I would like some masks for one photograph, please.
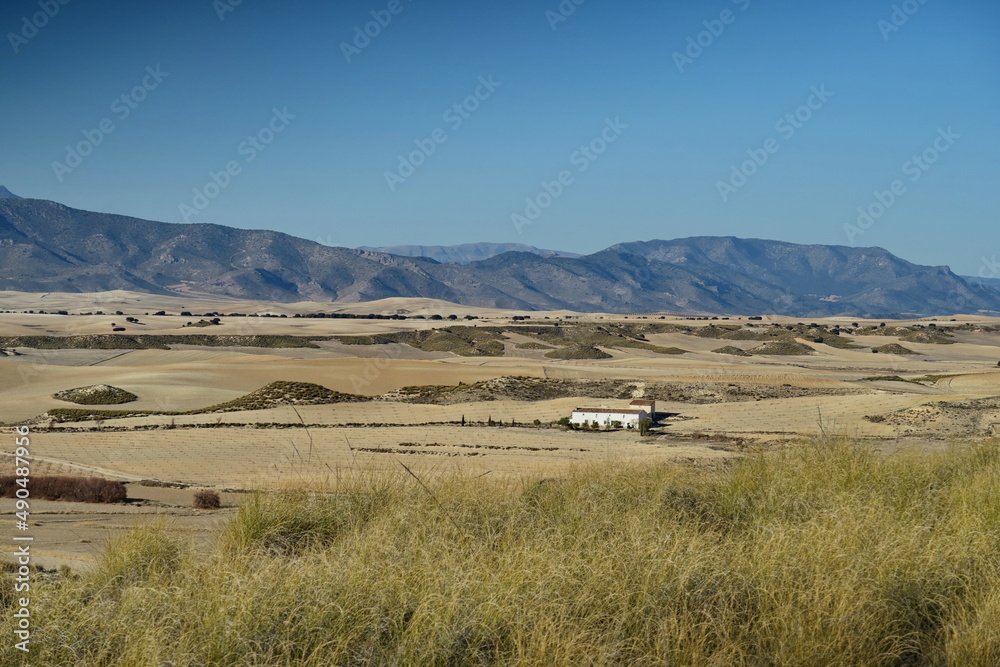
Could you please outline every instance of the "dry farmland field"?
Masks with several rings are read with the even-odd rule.
[[[0,476],[5,530],[20,535],[13,496],[17,430],[30,432],[31,489],[32,615],[36,664],[112,665],[383,664],[749,664],[994,665],[1000,663],[1000,511],[1000,320],[973,316],[897,321],[497,311],[415,299],[353,304],[273,304],[115,293],[86,295],[0,293],[0,432],[7,469]],[[622,408],[635,398],[656,399],[656,418],[647,434],[626,428],[572,428],[565,420],[576,406]],[[9,561],[0,606],[11,610],[12,566]],[[6,633],[20,622],[9,613],[0,618]],[[14,659],[10,644],[0,647],[0,663]]]
[[[110,507],[40,500],[33,515],[44,538],[43,563],[85,568],[105,536],[154,514],[170,514],[178,526],[205,541],[247,490],[336,487],[339,480],[361,473],[429,478],[455,473],[503,479],[552,476],[595,465],[676,461],[695,466],[720,467],[747,453],[822,434],[855,438],[880,451],[941,449],[956,438],[988,438],[1000,418],[1000,320],[971,316],[887,322],[839,318],[806,321],[779,317],[710,319],[654,314],[624,316],[595,313],[495,311],[406,298],[359,304],[269,304],[167,297],[121,292],[81,295],[7,293],[0,294],[0,420],[6,424],[5,456],[12,455],[14,424],[30,425],[35,474],[98,476],[126,482],[131,502]],[[569,430],[558,423],[579,405],[625,406],[631,398],[656,398],[658,422],[645,438],[631,430]],[[98,386],[116,388],[134,399],[123,403],[77,403],[59,392]],[[190,509],[192,494],[205,488],[223,491],[223,514]],[[295,390],[260,400],[259,392],[273,383]],[[307,395],[325,388],[331,396]]]

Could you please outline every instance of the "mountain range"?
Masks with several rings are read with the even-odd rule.
[[[379,252],[408,257],[423,257],[436,260],[441,263],[447,263],[468,264],[474,261],[482,260],[508,252],[525,252],[545,257],[580,257],[580,254],[562,251],[541,249],[529,245],[517,243],[494,243],[482,242],[446,246],[440,245],[404,245],[377,247],[361,246],[360,250]]]
[[[730,237],[703,237],[623,243],[586,256],[562,256],[538,249],[509,251],[490,256],[490,248],[466,250],[461,263],[373,250],[331,247],[275,231],[239,229],[211,224],[173,224],[74,209],[52,201],[10,197],[0,198],[0,289],[34,292],[90,292],[120,289],[179,295],[221,295],[254,300],[359,302],[391,297],[428,297],[474,306],[534,310],[565,309],[587,312],[665,312],[718,314],[782,314],[800,317],[838,315],[879,317],[952,314],[958,312],[1000,312],[1000,289],[986,283],[973,285],[945,268],[914,265],[880,248],[810,245]]]

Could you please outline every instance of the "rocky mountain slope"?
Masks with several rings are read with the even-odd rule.
[[[330,247],[278,232],[240,229],[208,224],[172,224],[73,209],[49,200],[0,198],[0,290],[79,292],[127,289],[166,294],[209,294],[275,301],[305,300],[354,302],[393,297],[425,297],[484,307],[620,312],[666,312],[736,314],[775,313],[805,317],[838,314],[886,317],[902,314],[939,315],[983,310],[1000,311],[1000,289],[982,285],[973,287],[945,267],[918,266],[901,259],[882,249],[793,244],[774,241],[717,237],[625,243],[582,257],[543,256],[534,252],[508,252],[465,264],[440,262],[424,257],[406,257],[378,251]]]

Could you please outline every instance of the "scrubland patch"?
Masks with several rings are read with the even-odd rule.
[[[246,501],[209,552],[192,557],[192,547],[159,524],[126,534],[110,543],[93,573],[57,578],[33,591],[33,613],[46,620],[32,632],[33,663],[54,665],[247,664],[555,664],[996,665],[1000,659],[1000,540],[1000,443],[994,440],[927,455],[879,455],[848,441],[819,441],[747,456],[729,467],[613,464],[579,469],[561,478],[494,480],[441,473],[418,482],[404,473],[365,475],[343,492],[258,494]],[[8,635],[14,624],[9,605],[2,624]],[[10,642],[0,647],[2,660],[14,660]]]
[[[84,405],[104,405],[121,404],[136,401],[138,396],[128,391],[108,385],[101,384],[82,387],[61,391],[54,394],[52,398]]]

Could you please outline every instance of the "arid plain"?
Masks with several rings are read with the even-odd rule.
[[[103,539],[154,514],[167,514],[175,526],[206,541],[245,491],[297,487],[334,488],[341,479],[375,474],[431,476],[455,474],[501,478],[556,476],[572,467],[619,460],[677,460],[714,467],[748,452],[823,433],[864,439],[880,450],[945,447],[955,439],[993,435],[1000,420],[1000,319],[963,315],[895,321],[769,317],[694,318],[674,315],[496,311],[414,298],[355,304],[273,304],[115,292],[88,295],[0,293],[0,421],[6,424],[3,454],[13,456],[13,424],[31,425],[33,474],[96,475],[127,482],[131,502],[113,507],[39,500],[32,506],[40,565],[84,567],[98,554]],[[631,398],[656,398],[658,420],[648,437],[631,430],[572,430],[558,424],[577,406],[625,406]],[[105,385],[135,394],[136,400],[121,404],[84,406],[53,397],[59,391]],[[192,493],[206,487],[223,492],[222,512],[191,510]],[[165,336],[201,336],[194,344],[155,338]],[[52,337],[88,341],[77,346],[52,343]],[[368,313],[405,319],[347,319]],[[132,347],[115,347],[113,336],[129,337]],[[306,396],[314,384],[330,392]]]

